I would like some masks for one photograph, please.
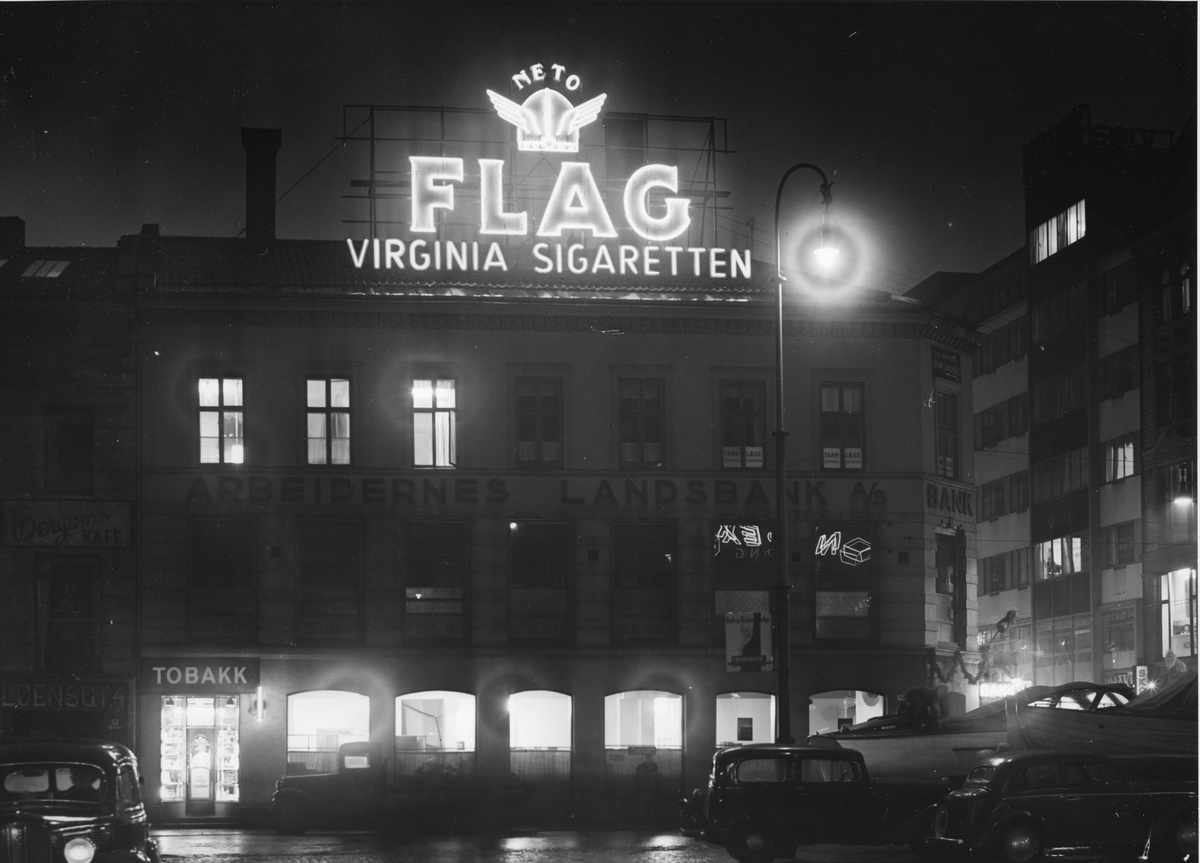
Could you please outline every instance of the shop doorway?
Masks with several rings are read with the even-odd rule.
[[[240,798],[240,752],[239,729],[240,700],[238,696],[163,696],[160,748],[161,758],[160,796],[166,816],[209,817],[231,817]]]

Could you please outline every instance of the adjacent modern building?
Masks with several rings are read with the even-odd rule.
[[[1055,685],[1076,680],[1126,683],[1137,688],[1171,668],[1196,667],[1195,369],[1195,120],[1176,138],[1171,132],[1094,125],[1087,105],[1077,108],[1025,148],[1027,246],[980,275],[954,283],[937,305],[975,325],[984,338],[974,358],[975,459],[980,501],[977,547],[981,639],[990,640],[985,681],[991,695],[1021,684]],[[1000,629],[989,634],[987,622],[1004,620]]]

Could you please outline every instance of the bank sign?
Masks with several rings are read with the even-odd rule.
[[[537,274],[559,274],[655,277],[749,278],[751,271],[750,252],[714,247],[692,247],[678,242],[691,225],[690,199],[678,196],[678,167],[673,165],[647,164],[636,169],[624,184],[619,219],[647,243],[637,245],[603,242],[619,235],[589,163],[570,158],[579,151],[579,130],[598,119],[608,96],[603,94],[574,105],[572,95],[581,88],[581,79],[559,63],[536,63],[510,76],[520,103],[487,89],[486,93],[499,117],[513,126],[519,151],[564,157],[543,212],[504,209],[505,161],[479,157],[470,172],[478,171],[478,239],[459,241],[422,238],[422,234],[436,235],[439,210],[448,214],[457,211],[455,191],[466,181],[466,160],[455,156],[409,156],[409,179],[411,191],[410,238],[346,239],[351,266],[360,270],[495,272],[527,267]],[[527,250],[520,246],[504,246],[488,237],[528,237],[531,233],[540,240]],[[599,245],[561,242],[564,232],[588,233]]]

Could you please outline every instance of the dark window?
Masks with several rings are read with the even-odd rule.
[[[845,384],[821,383],[820,388],[820,444],[822,448],[822,465],[824,469],[862,470],[864,466],[864,397],[865,389],[862,383]]]
[[[307,460],[309,465],[350,465],[350,380],[342,378],[310,378],[306,380]]]
[[[1077,491],[1087,488],[1089,483],[1089,470],[1088,449],[1082,448],[1037,463],[1032,467],[1033,485],[1033,501],[1037,503],[1058,499]]]
[[[1017,275],[987,289],[968,303],[965,314],[968,319],[976,323],[1025,298],[1028,290],[1028,275],[1024,271]]]
[[[1081,283],[1059,294],[1033,306],[1030,313],[1033,345],[1042,345],[1060,337],[1071,329],[1083,326],[1086,320],[1087,308],[1086,283]]]
[[[298,642],[314,644],[348,644],[361,642],[362,634],[361,603],[361,527],[359,522],[323,519],[297,520],[296,637]]]
[[[1190,267],[1186,261],[1180,267],[1178,276],[1174,277],[1169,269],[1164,272],[1161,279],[1162,313],[1163,323],[1188,314],[1195,308],[1195,299],[1191,290]]]
[[[256,636],[255,530],[253,522],[246,519],[204,520],[193,521],[189,527],[191,568],[187,596],[187,635],[189,643],[204,644],[254,644]]]
[[[764,381],[724,380],[720,382],[720,413],[723,469],[760,469],[764,467],[765,417],[766,389]]]
[[[1136,344],[1123,349],[1100,360],[1101,397],[1107,399],[1116,397],[1140,385],[1140,346]]]
[[[815,576],[815,633],[818,640],[871,641],[875,639],[878,598],[874,562],[878,552],[877,529],[873,523],[832,522],[814,524],[812,537],[813,569]]]
[[[1028,432],[1027,394],[1022,393],[1010,399],[975,414],[975,450],[991,447],[1007,438],[1019,436]]]
[[[1169,426],[1184,422],[1189,424],[1179,431],[1184,432],[1194,429],[1196,414],[1196,360],[1194,354],[1177,357],[1170,361],[1159,363],[1155,370],[1157,412],[1157,422],[1159,426]]]
[[[517,466],[521,468],[561,468],[563,461],[563,407],[561,378],[518,377],[515,382],[516,393],[517,445]]]
[[[661,378],[620,378],[618,382],[619,402],[620,464],[622,468],[664,468],[665,453],[665,380]]]
[[[38,669],[48,674],[66,676],[94,675],[101,671],[99,630],[100,608],[100,568],[98,559],[89,556],[43,555],[37,557],[35,563],[38,579]]]
[[[522,521],[510,524],[511,552],[508,634],[512,641],[565,641],[568,637],[572,559],[574,546],[572,529],[570,524]]]
[[[1004,325],[985,336],[975,356],[973,365],[974,377],[989,373],[1008,363],[1026,355],[1028,348],[1028,319],[1025,315]]]
[[[466,636],[465,601],[469,546],[466,524],[458,522],[415,522],[408,522],[406,533],[405,610],[405,639],[430,639],[461,640]]]
[[[44,450],[45,454],[44,471],[45,491],[49,494],[91,494],[93,490],[93,460],[94,442],[92,408],[88,407],[46,407],[44,415]]]
[[[936,534],[936,591],[941,594],[952,595],[954,591],[955,559],[954,537],[943,534]]]
[[[227,463],[240,464],[245,462],[244,436],[243,378],[213,378],[201,377],[198,381],[200,463]]]
[[[1086,365],[1080,365],[1075,368],[1038,383],[1034,388],[1033,421],[1039,423],[1057,418],[1087,404],[1087,386]]]
[[[1109,567],[1122,566],[1136,562],[1135,521],[1129,521],[1104,528],[1104,539],[1106,558],[1106,562]]]
[[[613,634],[617,643],[652,642],[668,641],[674,634],[673,598],[676,546],[674,524],[626,523],[614,525]]]
[[[522,522],[512,529],[512,587],[558,589],[566,587],[568,583],[571,557],[570,526],[565,524],[545,524]]]
[[[941,477],[957,479],[959,475],[960,425],[957,395],[941,392],[935,396],[936,426],[936,474]]]
[[[1123,265],[1106,273],[1100,277],[1101,290],[1104,297],[1104,310],[1106,314],[1114,314],[1136,300],[1138,293],[1136,266],[1132,262]]]

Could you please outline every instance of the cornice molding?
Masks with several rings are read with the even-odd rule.
[[[722,317],[604,316],[598,315],[348,311],[344,310],[143,308],[139,314],[141,324],[161,326],[309,327],[363,329],[591,332],[602,334],[646,334],[744,336],[767,337],[775,332],[775,322],[771,320]],[[923,322],[807,321],[785,321],[784,332],[789,337],[928,339],[936,329]],[[944,343],[945,333],[937,343]]]

